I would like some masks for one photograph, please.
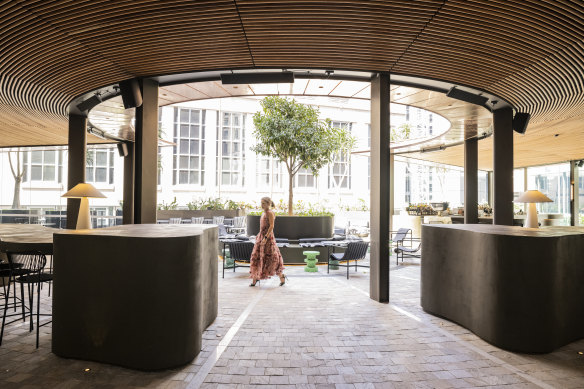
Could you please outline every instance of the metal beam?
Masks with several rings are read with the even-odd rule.
[[[158,117],[158,82],[148,79],[144,79],[140,81],[143,101],[142,106],[136,108],[135,151],[135,183],[134,206],[134,223],[138,224],[149,223],[156,223],[157,187]]]
[[[494,191],[493,212],[494,218],[493,223],[500,225],[513,225],[513,133],[512,124],[513,114],[511,108],[501,108],[493,112],[493,155]]]
[[[67,185],[68,191],[80,183],[85,183],[86,174],[86,154],[87,150],[86,146],[87,130],[87,117],[82,115],[77,115],[69,114],[68,135],[68,180]],[[76,229],[77,220],[78,216],[81,199],[67,198],[67,229]]]
[[[579,169],[577,165],[578,161],[570,161],[570,186],[571,190],[570,197],[571,226],[580,226],[579,219],[579,198],[580,194],[579,187],[579,176],[578,171]]]
[[[134,158],[135,150],[135,144],[131,142],[126,143],[127,149],[127,154],[124,158],[123,202],[123,224],[134,224],[134,214],[135,168],[135,162]]]
[[[464,143],[464,220],[465,224],[478,224],[478,141],[475,136],[474,138],[466,139]]]
[[[371,169],[370,212],[371,241],[370,260],[370,298],[379,302],[389,302],[389,255],[390,179],[390,114],[389,110],[390,104],[390,86],[389,73],[380,73],[373,77],[371,84]]]

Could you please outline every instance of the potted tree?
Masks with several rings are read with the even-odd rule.
[[[293,217],[294,178],[298,171],[303,168],[308,169],[316,176],[321,168],[332,162],[338,153],[350,151],[355,144],[355,140],[346,129],[332,127],[329,119],[323,120],[319,118],[319,110],[312,106],[301,104],[292,99],[275,96],[268,96],[261,101],[262,110],[254,114],[255,136],[258,143],[250,149],[260,155],[276,158],[285,165],[289,175],[288,216]],[[320,220],[306,220],[306,224],[299,220],[291,220],[287,222],[281,219],[276,224],[275,228],[289,236],[276,235],[293,239],[304,234],[310,234],[313,230],[307,227],[319,224],[326,228],[328,237],[332,236],[333,225],[331,216],[311,216]],[[259,232],[259,216],[248,216],[248,234],[253,234]],[[299,233],[294,236],[293,230]],[[288,224],[291,228],[283,228]],[[321,219],[328,218],[328,222]]]

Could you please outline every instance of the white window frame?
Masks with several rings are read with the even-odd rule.
[[[175,144],[173,147],[173,185],[176,187],[204,187],[205,158],[205,119],[206,111],[201,109],[188,108],[184,107],[174,107],[173,128],[173,140]],[[182,120],[181,115],[182,111],[188,111],[188,121]],[[193,112],[199,112],[198,121],[193,121]],[[181,173],[186,173],[186,183],[181,177]],[[182,132],[184,126],[186,126],[188,134]],[[197,137],[195,125],[199,127],[198,137]],[[188,152],[182,148],[186,145]]]
[[[26,170],[23,179],[23,183],[33,184],[34,186],[51,187],[57,185],[62,184],[64,179],[63,174],[63,162],[65,158],[64,151],[62,148],[28,148],[19,150],[23,153],[22,158],[23,170]],[[54,176],[52,180],[45,179],[45,169],[50,167],[54,168]],[[32,176],[33,167],[40,167],[41,171],[41,179],[33,179]],[[55,154],[54,162],[48,164],[45,160],[47,152],[54,152]],[[32,161],[33,154],[38,152],[41,152],[41,163]]]
[[[216,181],[219,187],[238,188],[245,188],[245,126],[246,114],[242,112],[218,111],[217,130],[217,144],[216,148],[217,156],[217,162]],[[239,118],[239,125],[234,124],[236,116]],[[223,120],[228,117],[227,123]],[[225,182],[224,177],[229,177]],[[239,137],[235,136],[239,133]]]
[[[342,151],[335,154],[333,161],[329,166],[328,171],[328,190],[351,191],[351,154],[347,151]],[[352,129],[352,122],[332,121],[332,127],[347,130],[351,133]],[[336,166],[340,168],[341,173],[335,173]]]
[[[256,155],[256,184],[258,188],[279,190],[283,189],[284,172],[283,165],[285,165],[276,158],[259,155]],[[267,183],[262,179],[266,177],[268,178]],[[263,166],[267,163],[267,167]]]
[[[115,171],[114,149],[111,147],[92,147],[87,149],[86,167],[86,182],[102,187],[114,185]],[[105,169],[105,181],[96,181],[97,169]],[[106,159],[105,164],[102,163],[98,164],[97,158],[98,154],[106,154]]]

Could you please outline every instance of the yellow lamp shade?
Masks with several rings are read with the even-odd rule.
[[[92,185],[87,183],[79,183],[74,187],[63,195],[61,197],[70,198],[81,198],[85,197],[90,198],[105,198],[106,196],[98,190]]]
[[[515,199],[514,202],[529,203],[530,203],[554,202],[552,200],[538,190],[528,190]]]

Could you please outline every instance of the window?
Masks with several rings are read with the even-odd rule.
[[[256,164],[256,184],[259,188],[270,189],[268,188],[280,189],[282,188],[283,170],[283,164],[277,159],[259,155],[257,155]]]
[[[557,213],[566,215],[568,221],[571,213],[570,206],[570,199],[571,195],[570,184],[570,167],[568,163],[558,164],[527,168],[527,175],[528,183],[527,190],[536,189],[550,198],[554,202],[540,203],[536,204],[538,212],[543,213]]]
[[[86,182],[91,183],[104,183],[113,184],[114,178],[114,152],[113,148],[103,148],[99,149],[87,149],[86,168]]]
[[[367,147],[369,151],[369,155],[371,155],[371,126],[372,125],[368,124],[368,130]],[[368,156],[368,188],[370,191],[371,177],[371,158],[372,157]]]
[[[342,189],[351,189],[351,161],[349,152],[344,151],[337,153],[332,164],[329,165],[329,172],[328,185],[329,189],[339,188]],[[353,124],[345,122],[332,121],[332,127],[344,129],[350,132]]]
[[[162,167],[162,148],[158,145],[157,152],[157,185],[161,185]],[[161,138],[165,135],[163,131],[162,130],[162,108],[158,108],[158,137]]]
[[[46,150],[38,149],[30,149],[30,151],[25,151],[23,154],[23,164],[25,173],[22,181],[29,182],[35,181],[40,182],[51,182],[62,183],[63,150],[59,149]]]
[[[220,185],[237,186],[244,186],[244,182],[245,140],[244,136],[245,122],[245,115],[242,113],[222,112],[218,113],[217,142],[217,156],[218,160],[217,167],[217,181]]]
[[[317,183],[316,177],[312,173],[309,169],[301,168],[295,176],[295,182],[294,186],[300,188],[315,188]]]
[[[173,140],[175,144],[173,147],[173,185],[204,185],[204,161],[205,121],[205,110],[181,108],[175,107],[174,117]]]

